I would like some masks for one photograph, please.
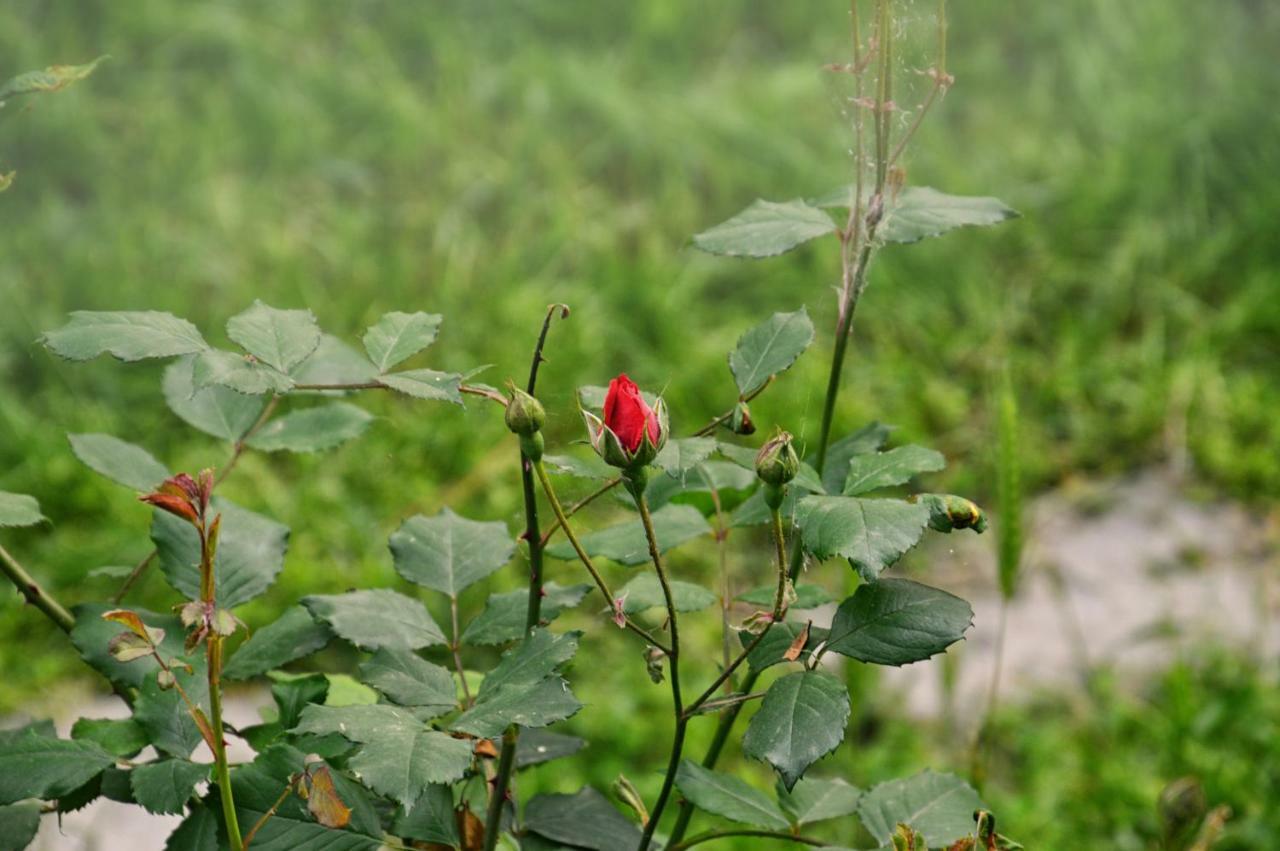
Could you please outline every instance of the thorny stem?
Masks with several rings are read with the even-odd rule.
[[[669,843],[666,851],[680,851],[721,838],[734,837],[755,837],[768,838],[816,847],[822,847],[827,845],[827,841],[790,833],[757,829],[738,829],[732,828],[712,830],[697,835],[685,841]]]
[[[714,418],[696,432],[694,436],[702,437],[713,434],[718,427],[733,416],[736,406]],[[776,376],[770,376],[765,383],[745,396],[739,398],[739,402],[744,403],[751,401],[759,395],[775,380]]]
[[[520,467],[526,524],[523,536],[528,546],[530,575],[525,629],[526,637],[540,622],[543,591],[543,551],[546,542],[540,533],[533,468],[534,461],[521,450]],[[494,778],[486,818],[484,851],[494,851],[500,830],[502,812],[508,797],[518,740],[518,728],[512,724],[505,732],[497,772]],[[546,359],[543,352],[552,322],[558,312],[563,320],[569,317],[569,307],[562,304],[553,304],[548,307],[532,356],[525,392],[535,395],[539,367]],[[454,614],[455,622],[454,631],[457,635],[455,602]]]
[[[677,616],[672,590],[660,556],[658,541],[647,502],[641,489],[635,491],[635,499],[645,531],[651,558],[662,588],[666,605],[671,646],[668,652],[668,677],[671,686],[673,714],[676,720],[668,766],[658,798],[653,807],[638,847],[638,851],[647,851],[671,793],[680,762],[688,720],[683,707],[679,673],[679,640]]]

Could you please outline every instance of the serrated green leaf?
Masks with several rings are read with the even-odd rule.
[[[920,540],[929,518],[929,511],[924,506],[899,500],[845,497],[809,496],[800,500],[797,506],[796,521],[801,529],[804,548],[820,560],[843,555],[866,581],[874,581],[882,570],[894,563]]]
[[[302,602],[313,615],[327,623],[337,635],[363,649],[374,650],[384,647],[412,650],[446,643],[445,636],[420,602],[388,589],[373,589],[337,595],[314,595],[303,598]]]
[[[456,847],[459,842],[452,789],[446,785],[432,783],[407,812],[402,811],[397,814],[393,829],[396,836],[407,839]]]
[[[344,402],[333,403],[297,411],[270,420],[249,439],[248,444],[252,448],[269,452],[285,450],[295,452],[315,452],[332,448],[363,434],[373,417],[361,408]]]
[[[450,402],[461,406],[463,402],[459,388],[462,380],[461,375],[454,373],[446,373],[428,369],[419,369],[381,375],[378,379],[380,383],[392,389],[415,398],[429,400]]]
[[[216,496],[211,507],[223,516],[214,567],[217,603],[220,608],[232,609],[260,595],[271,586],[282,569],[288,544],[289,529],[270,519]],[[171,585],[191,600],[200,597],[200,546],[198,534],[192,526],[180,518],[158,510],[153,515],[151,537],[156,547],[160,567]]]
[[[462,636],[463,642],[468,644],[491,645],[504,643],[521,638],[525,634],[528,605],[528,589],[520,589],[515,591],[490,595],[484,610],[466,626]],[[578,584],[565,587],[549,581],[543,587],[544,594],[539,611],[541,624],[549,624],[566,608],[575,608],[594,587],[588,584]]]
[[[39,507],[38,501],[29,495],[0,491],[0,528],[13,527],[22,527],[34,525],[46,520]]]
[[[40,827],[41,809],[39,802],[32,801],[10,805],[0,806],[0,851],[23,851],[34,839]]]
[[[311,674],[277,681],[272,684],[271,691],[278,710],[278,722],[283,729],[290,729],[297,724],[303,709],[310,704],[324,704],[329,693],[330,682],[326,674]]]
[[[875,582],[865,584],[841,604],[833,619],[827,649],[872,664],[899,666],[923,660],[943,651],[951,644],[961,639],[972,623],[973,611],[966,601],[947,592],[905,579],[883,578]]]
[[[514,554],[515,545],[505,525],[500,521],[485,522],[473,521],[444,508],[439,514],[432,517],[417,515],[406,520],[390,538],[390,547],[397,572],[410,581],[454,597],[473,584],[487,577],[507,563]]]
[[[226,388],[238,393],[253,396],[286,393],[292,389],[294,382],[292,378],[263,363],[256,361],[250,356],[214,349],[209,349],[198,354],[194,359],[192,373],[193,384],[198,388],[214,386]]]
[[[791,604],[792,609],[811,609],[833,601],[833,597],[822,587],[815,585],[802,583],[794,586],[796,598]],[[759,606],[771,607],[774,603],[776,592],[776,583],[759,587],[737,597],[737,600]]]
[[[522,731],[517,742],[516,761],[517,768],[523,768],[574,755],[586,745],[586,741],[580,738],[553,732],[545,729],[531,728]]]
[[[130,771],[131,788],[136,801],[152,814],[174,814],[182,812],[187,801],[192,795],[197,784],[209,778],[210,765],[199,764],[180,759],[166,759],[136,766]]]
[[[71,793],[86,783],[115,761],[115,757],[95,742],[84,740],[64,740],[29,733],[0,743],[0,804],[10,804],[29,798],[51,800]]]
[[[693,237],[694,245],[704,251],[715,254],[742,257],[762,258],[781,254],[815,238],[836,232],[836,225],[827,213],[798,199],[785,202],[772,202],[759,199],[730,219]]]
[[[74,724],[71,731],[71,738],[96,742],[109,752],[118,757],[131,758],[149,744],[145,730],[131,718],[119,719],[100,719],[80,718]]]
[[[925,771],[911,777],[879,784],[866,793],[858,803],[858,813],[863,824],[878,842],[887,843],[898,824],[906,824],[921,834],[929,848],[944,847],[971,834],[973,827],[973,812],[983,806],[978,794],[962,780],[952,775]]]
[[[583,706],[570,691],[569,684],[562,677],[552,676],[531,685],[500,686],[494,689],[489,696],[458,717],[450,727],[455,730],[486,738],[496,737],[513,724],[528,728],[543,727],[573,716]]]
[[[623,609],[626,614],[636,614],[652,608],[665,607],[666,601],[660,582],[654,574],[646,572],[637,575],[616,592],[619,597],[624,599]],[[678,580],[670,580],[673,600],[677,612],[690,612],[703,610],[717,602],[717,596],[706,588],[695,584]]]
[[[773,626],[748,657],[748,665],[752,670],[759,671],[784,661],[784,655],[806,626],[805,622],[787,621]],[[811,626],[808,638],[802,652],[802,659],[807,659],[808,654],[827,638],[828,630],[821,627]],[[748,632],[744,631],[738,633],[740,642],[745,649],[756,637]]]
[[[716,448],[716,442],[713,438],[700,437],[669,439],[653,463],[666,471],[668,475],[683,480],[688,473],[707,459]]]
[[[889,205],[876,235],[887,242],[908,243],[942,235],[953,229],[968,226],[990,226],[1018,217],[1018,213],[997,198],[986,196],[962,196],[950,195],[928,187],[909,187],[902,191],[896,203]]]
[[[69,434],[68,438],[74,453],[80,461],[96,472],[122,485],[144,493],[152,491],[170,475],[168,469],[143,448],[109,435],[96,434]]]
[[[594,851],[614,851],[637,848],[642,837],[639,828],[614,807],[602,794],[589,786],[572,795],[563,794],[537,795],[528,802],[525,812],[525,825],[527,830],[551,840]]]
[[[543,462],[550,474],[566,474],[579,478],[595,480],[607,480],[615,477],[619,471],[607,464],[594,453],[584,458],[566,455],[544,455]]]
[[[499,663],[485,678],[478,693],[477,702],[482,702],[502,687],[518,688],[535,684],[546,678],[574,656],[577,650],[581,633],[576,631],[560,634],[556,634],[544,629],[534,629],[524,641],[504,653]]]
[[[780,782],[777,791],[780,806],[794,824],[801,825],[848,816],[856,812],[859,801],[864,793],[859,789],[840,779],[802,778],[789,793]]]
[[[227,335],[258,360],[280,373],[287,374],[309,357],[319,345],[321,333],[310,310],[300,309],[288,310],[276,309],[256,299],[253,305],[227,322]]]
[[[330,334],[322,333],[319,344],[311,355],[290,373],[297,384],[335,385],[350,384],[363,384],[374,380],[379,373],[364,355],[340,339]],[[323,393],[329,395],[342,395],[349,391],[305,391]]]
[[[939,471],[945,468],[945,459],[939,452],[915,445],[907,445],[884,452],[855,455],[850,460],[843,491],[846,496],[858,495],[877,489],[906,483],[914,476],[922,473]]]
[[[213,386],[197,388],[193,380],[194,357],[184,357],[166,367],[163,378],[163,392],[167,404],[174,413],[190,425],[213,436],[233,443],[241,439],[258,419],[266,403],[264,399],[239,393],[225,387]]]
[[[821,478],[824,491],[829,494],[839,494],[842,490],[852,458],[858,455],[877,451],[883,447],[893,428],[874,421],[831,444],[828,449]]]
[[[188,705],[176,688],[160,689],[154,676],[149,676],[140,684],[138,697],[134,705],[134,718],[145,731],[148,738],[158,751],[182,759],[187,759],[204,740],[199,728],[191,716]],[[189,674],[175,667],[174,672],[178,682],[191,700],[208,716],[208,687],[204,657],[193,660],[194,673]]]
[[[348,766],[364,784],[374,791],[392,798],[409,809],[432,783],[451,783],[461,778],[470,767],[472,752],[471,743],[428,728],[406,710],[383,704],[369,706],[330,707],[310,705],[303,710],[301,722],[293,732],[319,734],[338,733],[361,746],[348,761]]]
[[[685,798],[704,811],[741,823],[776,830],[786,830],[790,825],[773,800],[738,777],[706,769],[685,758],[680,764],[676,778],[676,785]]]
[[[114,607],[97,603],[75,605],[71,610],[76,620],[69,637],[86,663],[115,683],[136,689],[148,678],[154,680],[158,665],[152,658],[143,658],[127,663],[118,662],[111,656],[108,646],[112,638],[125,630],[120,624],[104,620],[101,615]],[[147,627],[162,629],[165,634],[159,646],[160,654],[166,658],[182,655],[185,632],[180,620],[172,615],[161,615],[136,607],[131,610],[139,616]]]
[[[386,314],[374,325],[367,330],[363,338],[365,348],[379,372],[384,372],[432,344],[436,338],[442,319],[440,314],[392,312]]]
[[[25,72],[7,80],[0,88],[0,106],[4,106],[4,101],[12,97],[27,94],[57,92],[87,77],[94,72],[99,65],[110,57],[103,55],[88,63],[79,65],[53,65],[42,70]]]
[[[191,811],[168,838],[165,847],[165,851],[221,851],[225,846],[220,845],[219,832],[222,816],[217,804],[207,799],[192,807]]]
[[[743,740],[743,752],[748,757],[767,762],[777,770],[785,787],[790,790],[811,764],[835,749],[843,739],[850,710],[849,695],[843,683],[826,671],[804,670],[784,676],[770,686],[759,709],[751,719]]]
[[[805,307],[791,313],[774,313],[769,319],[745,332],[739,339],[735,348],[729,357],[729,364],[741,395],[746,396],[763,386],[771,377],[788,369],[814,340],[814,328]]]
[[[305,607],[299,605],[288,608],[278,619],[255,631],[233,654],[224,667],[223,678],[230,680],[240,680],[259,675],[321,649],[331,640],[333,633],[326,624],[317,621]]]
[[[63,358],[80,361],[89,360],[106,352],[125,362],[152,358],[161,358],[201,352],[209,347],[193,324],[168,313],[155,311],[125,311],[113,312],[75,311],[67,324],[58,329],[46,332],[42,339],[45,346]]]
[[[635,518],[616,525],[580,536],[580,542],[588,555],[607,558],[625,565],[641,564],[649,560],[648,545],[640,519]],[[711,528],[703,515],[693,507],[680,505],[668,505],[653,512],[652,516],[660,551],[665,552],[686,542],[710,533]],[[560,559],[571,560],[577,557],[571,546],[563,541],[546,548],[546,555]]]
[[[361,679],[400,706],[413,707],[421,717],[427,717],[424,712],[443,714],[457,707],[456,684],[449,671],[424,659],[409,650],[383,648],[360,666]]]

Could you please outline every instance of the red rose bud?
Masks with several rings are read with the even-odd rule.
[[[665,443],[668,431],[667,417],[665,404],[660,398],[653,409],[646,403],[638,387],[623,373],[611,381],[606,397],[603,420],[585,411],[583,413],[593,448],[610,465],[626,469],[639,468],[652,462]]]
[[[139,496],[140,500],[184,519],[194,524],[198,523],[199,517],[197,510],[186,497],[164,492],[156,492]]]

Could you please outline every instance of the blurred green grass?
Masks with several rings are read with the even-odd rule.
[[[741,330],[770,313],[807,304],[820,330],[816,348],[752,409],[764,428],[780,421],[805,438],[816,434],[834,310],[835,257],[830,245],[755,264],[707,257],[689,248],[689,237],[755,199],[815,194],[845,180],[849,162],[838,91],[818,66],[846,55],[844,4],[635,2],[304,3],[16,2],[0,8],[0,75],[110,53],[114,58],[83,84],[0,115],[0,166],[19,170],[0,213],[0,488],[38,495],[54,527],[6,534],[5,543],[69,602],[105,596],[111,582],[84,578],[94,566],[132,562],[147,552],[147,511],[71,457],[65,432],[104,431],[141,443],[176,470],[223,463],[225,449],[186,428],[162,406],[157,366],[59,363],[33,342],[73,309],[162,309],[186,316],[219,341],[222,322],[258,297],[279,307],[311,306],[326,329],[352,341],[386,309],[444,312],[444,332],[423,363],[454,370],[492,362],[486,381],[521,374],[546,303],[569,302],[574,317],[555,327],[542,383],[552,444],[579,437],[572,388],[627,370],[645,386],[666,388],[677,429],[700,423],[733,401],[724,357]],[[1250,501],[1280,496],[1277,363],[1280,359],[1277,103],[1280,8],[1258,1],[1145,0],[1026,5],[972,0],[953,9],[950,67],[959,82],[923,131],[908,163],[910,180],[960,193],[998,194],[1025,214],[1013,224],[883,253],[862,306],[837,422],[848,428],[877,417],[948,453],[947,487],[986,498],[993,492],[989,379],[1007,356],[1020,390],[1027,480],[1042,487],[1072,476],[1119,472],[1188,453],[1197,480]],[[364,440],[322,457],[247,456],[224,490],[295,529],[288,566],[276,588],[244,613],[255,624],[301,593],[392,582],[386,538],[404,516],[441,507],[519,522],[514,448],[497,418],[474,403],[468,413],[388,398],[361,398],[380,417]],[[29,653],[46,626],[9,594],[0,603],[0,711],[74,668],[71,655]],[[636,755],[621,748],[591,776],[607,781]],[[170,599],[153,576],[138,598],[162,606]],[[910,12],[927,25],[929,4],[916,0]],[[709,548],[691,556],[688,571],[702,570]]]

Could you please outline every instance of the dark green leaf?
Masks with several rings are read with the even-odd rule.
[[[446,373],[428,369],[418,369],[383,375],[378,379],[382,384],[401,393],[420,399],[451,402],[459,405],[463,404],[459,388],[462,379],[460,375],[453,373]]]
[[[241,439],[257,420],[266,404],[263,398],[242,394],[224,387],[213,386],[197,388],[193,380],[194,357],[184,357],[169,365],[164,372],[163,391],[167,405],[178,416],[190,425],[213,436],[233,443]]]
[[[410,650],[383,648],[361,665],[360,671],[362,679],[397,704],[415,708],[419,717],[426,717],[423,713],[444,714],[457,706],[456,685],[452,675],[446,669],[426,661]]]
[[[213,508],[223,516],[215,562],[216,595],[219,608],[232,609],[258,596],[270,587],[283,567],[289,534],[288,528],[266,517],[238,506],[227,500],[214,497]],[[151,536],[158,552],[159,566],[172,586],[190,599],[198,599],[200,594],[200,544],[197,532],[188,522],[157,509],[154,513]]]
[[[472,753],[471,743],[428,728],[406,710],[381,704],[370,706],[333,707],[310,705],[303,710],[302,721],[294,732],[319,734],[338,733],[362,746],[348,761],[348,766],[364,784],[374,791],[392,798],[408,808],[434,783],[450,783],[461,778],[470,766]]]
[[[23,851],[33,840],[40,827],[41,808],[38,802],[32,801],[0,807],[0,851]]]
[[[579,540],[588,555],[607,558],[625,565],[634,565],[646,562],[649,558],[647,539],[639,517],[607,528],[582,535]],[[694,508],[682,505],[667,505],[652,514],[660,551],[664,552],[710,532],[711,528],[701,513]],[[568,542],[560,542],[547,548],[544,553],[555,558],[570,560],[577,556]]]
[[[961,196],[949,195],[928,187],[908,187],[900,193],[896,203],[890,205],[876,235],[888,242],[909,243],[929,237],[939,236],[958,227],[969,226],[990,226],[1017,217],[1018,213],[996,198],[984,196]]]
[[[46,520],[40,511],[39,504],[35,498],[27,495],[0,491],[0,528],[13,527],[22,527],[34,525]]]
[[[226,846],[219,843],[219,832],[222,816],[216,805],[205,801],[193,807],[190,813],[169,836],[164,851],[222,851]],[[254,845],[255,850],[260,846]]]
[[[574,755],[586,745],[585,739],[562,734],[543,729],[532,728],[521,731],[517,744],[516,759],[517,768],[523,768]]]
[[[332,632],[326,624],[317,621],[304,606],[294,606],[289,608],[276,620],[257,630],[239,647],[226,664],[223,673],[224,679],[237,680],[260,675],[323,648],[332,639]]]
[[[780,782],[777,790],[780,805],[792,822],[801,825],[848,816],[856,812],[859,801],[864,793],[859,789],[840,779],[803,778],[789,793]]]
[[[284,416],[270,420],[249,439],[248,445],[255,449],[271,452],[283,450],[295,452],[315,452],[331,448],[362,435],[373,417],[361,408],[344,402],[334,403],[292,412]]]
[[[795,586],[796,599],[791,603],[791,608],[798,609],[811,609],[825,604],[835,599],[823,588],[816,585],[802,583]],[[739,601],[759,606],[772,607],[776,594],[776,585],[764,585],[737,597]]]
[[[452,790],[448,785],[431,784],[408,811],[398,813],[393,828],[395,835],[407,839],[456,847],[459,842]]]
[[[84,661],[112,681],[121,685],[136,688],[146,679],[154,680],[158,665],[152,658],[144,658],[126,663],[117,662],[109,652],[108,645],[112,638],[125,630],[120,624],[104,620],[101,615],[113,607],[104,604],[86,603],[73,607],[75,624],[70,635],[72,642],[79,651]],[[171,615],[159,615],[143,609],[132,608],[146,626],[164,630],[165,635],[159,646],[162,655],[168,658],[183,653],[184,631],[180,619]]]
[[[491,645],[513,641],[525,635],[529,592],[526,588],[515,591],[491,595],[480,615],[470,622],[463,633],[462,640],[468,644]],[[580,604],[583,598],[594,589],[590,584],[580,584],[564,587],[549,581],[543,587],[544,594],[539,611],[541,624],[549,624],[566,608],[573,608]]]
[[[899,500],[845,497],[809,496],[800,500],[797,506],[796,522],[800,526],[804,548],[818,559],[826,559],[838,555],[846,557],[866,581],[874,581],[881,571],[894,563],[920,540],[929,518],[929,511],[924,506]]]
[[[971,834],[973,827],[973,812],[983,806],[976,792],[961,779],[952,775],[926,771],[910,777],[879,784],[864,795],[858,805],[858,813],[865,827],[878,842],[887,843],[898,824],[905,824],[922,834],[929,848],[946,846]]]
[[[892,428],[874,421],[855,432],[831,444],[828,449],[822,475],[823,490],[830,494],[837,494],[841,492],[846,479],[851,459],[857,455],[874,452],[882,448],[890,435]]]
[[[227,321],[227,335],[258,360],[280,373],[288,373],[308,358],[316,349],[320,341],[320,331],[310,310],[282,310],[271,307],[260,301],[255,301],[254,305]]]
[[[10,804],[29,798],[51,800],[69,794],[85,784],[115,761],[115,757],[95,742],[83,740],[63,740],[29,733],[0,743],[0,804]]]
[[[503,522],[480,522],[467,519],[446,508],[433,517],[417,515],[406,520],[390,538],[390,547],[397,572],[410,581],[455,597],[471,585],[487,577],[507,563],[515,552],[515,544]]]
[[[374,650],[384,647],[412,650],[446,643],[445,637],[424,606],[418,601],[388,589],[375,589],[336,595],[315,595],[304,598],[302,602],[314,616],[326,622],[337,635],[363,649]]]
[[[43,335],[43,343],[57,355],[72,360],[89,360],[106,352],[123,361],[169,357],[203,351],[208,347],[199,332],[191,323],[167,313],[154,311],[130,311],[110,312],[74,311],[67,325]]]
[[[323,704],[327,698],[330,684],[328,678],[323,674],[310,674],[273,683],[271,689],[273,697],[278,709],[278,722],[283,729],[291,729],[298,723],[303,708],[311,703]]]
[[[784,655],[806,626],[804,622],[787,621],[773,626],[748,657],[748,663],[751,669],[759,671],[784,661]],[[820,627],[810,627],[810,634],[803,650],[804,658],[827,638],[828,630]],[[743,630],[738,636],[744,648],[754,640],[755,636]]]
[[[522,642],[504,653],[499,663],[485,678],[479,691],[477,701],[481,702],[501,688],[520,688],[535,684],[547,677],[576,654],[581,633],[576,631],[557,635],[545,629],[536,629]]]
[[[365,348],[379,372],[384,372],[432,344],[436,338],[443,317],[437,314],[392,312],[386,314],[374,325],[367,330],[363,338]]]
[[[653,463],[666,471],[669,475],[683,480],[687,473],[706,460],[716,448],[716,442],[711,438],[694,437],[690,438],[669,439]]]
[[[109,752],[119,757],[132,758],[149,743],[145,732],[140,725],[131,718],[119,719],[99,719],[81,718],[74,723],[71,732],[72,738],[96,742]]]
[[[606,480],[614,478],[618,473],[617,469],[608,465],[594,453],[584,458],[567,455],[545,455],[543,461],[549,473],[556,474],[565,474],[580,478],[596,480]]]
[[[945,466],[945,459],[940,453],[917,445],[907,445],[883,452],[853,456],[850,462],[843,492],[847,496],[857,495],[881,488],[905,483],[920,473],[942,470]]]
[[[458,717],[452,724],[452,729],[486,738],[498,737],[510,724],[528,728],[543,727],[570,717],[583,706],[573,695],[563,677],[553,676],[531,685],[502,686],[495,689],[484,699]]]
[[[815,238],[836,232],[836,226],[828,214],[798,199],[785,202],[771,202],[759,199],[737,215],[721,224],[694,236],[693,240],[696,247],[709,253],[732,256],[760,258],[781,254]]]
[[[293,388],[294,381],[289,376],[246,355],[214,349],[210,349],[200,353],[193,362],[192,375],[193,384],[199,388],[218,386],[246,395],[262,395],[270,393],[286,393]]]
[[[660,582],[654,574],[646,572],[638,575],[616,592],[624,601],[623,607],[626,614],[635,614],[657,607],[666,607],[665,597]],[[675,607],[678,612],[690,612],[702,610],[715,603],[718,599],[716,595],[707,589],[692,583],[671,579],[670,584]]]
[[[756,714],[752,717],[743,740],[743,753],[749,757],[768,762],[777,770],[786,788],[791,789],[811,764],[835,749],[843,738],[850,710],[849,695],[844,685],[834,676],[824,671],[805,670],[786,675],[772,684]]]
[[[739,338],[735,350],[729,355],[729,364],[741,395],[746,396],[763,386],[771,377],[788,369],[813,341],[814,328],[805,308],[791,313],[775,313],[766,321],[750,329]]]
[[[149,676],[142,682],[134,708],[134,718],[143,728],[152,744],[160,751],[174,757],[185,759],[204,741],[199,728],[191,716],[188,706],[176,688],[161,691],[154,676]],[[199,658],[193,674],[174,668],[175,676],[189,698],[208,716],[208,687],[203,658]]]
[[[827,648],[860,661],[884,665],[902,665],[926,659],[961,639],[972,622],[973,612],[967,601],[943,591],[905,579],[883,578],[859,587],[854,594],[842,603],[834,616]]]
[[[143,448],[106,434],[69,434],[68,438],[74,453],[84,464],[105,477],[140,492],[150,492],[169,476],[168,469]]]
[[[18,727],[0,730],[0,749],[14,741],[33,735],[49,738],[57,738],[56,727],[51,719],[39,719]]]
[[[685,758],[681,763],[676,778],[676,785],[685,798],[701,809],[737,822],[775,830],[786,830],[789,824],[777,805],[766,795],[735,776],[709,770]]]
[[[209,778],[210,766],[179,759],[168,759],[135,766],[130,773],[132,791],[136,801],[152,814],[173,814],[182,812],[187,801],[192,795],[197,784]]]
[[[575,794],[537,795],[528,802],[525,812],[525,825],[528,830],[548,839],[595,851],[616,851],[635,848],[640,844],[641,833],[637,826],[623,815],[602,795],[591,787],[585,787]]]

